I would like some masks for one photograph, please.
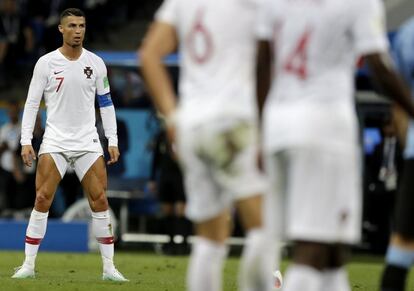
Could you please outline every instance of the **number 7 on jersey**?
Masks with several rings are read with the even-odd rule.
[[[57,87],[56,92],[58,92],[63,82],[64,78],[65,77],[56,77],[56,80],[60,82],[59,83]]]

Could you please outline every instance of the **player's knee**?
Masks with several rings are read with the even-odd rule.
[[[36,193],[35,205],[37,206],[37,209],[41,209],[46,211],[50,208],[52,201],[52,195],[50,195],[43,189],[38,189]]]

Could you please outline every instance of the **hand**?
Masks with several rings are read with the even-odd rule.
[[[32,165],[33,160],[36,160],[36,155],[32,145],[23,145],[21,151],[21,155],[23,162],[26,166],[31,167]]]
[[[119,158],[120,154],[118,147],[114,146],[110,146],[108,147],[108,151],[110,158],[110,159],[107,163],[107,165],[111,165],[117,162]]]

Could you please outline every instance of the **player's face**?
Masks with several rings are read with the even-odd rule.
[[[64,43],[72,47],[77,47],[82,45],[84,38],[86,25],[85,24],[85,18],[81,16],[68,16],[63,18],[59,26],[59,30],[62,34]]]

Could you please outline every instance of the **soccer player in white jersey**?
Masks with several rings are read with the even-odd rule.
[[[265,0],[260,13],[256,30],[259,40],[258,46],[257,87],[259,105],[265,103],[262,116],[265,168],[271,179],[271,194],[265,204],[266,223],[273,223],[274,235],[294,241],[293,261],[285,276],[283,291],[350,291],[344,264],[348,245],[359,241],[361,228],[360,149],[358,138],[358,127],[354,103],[354,72],[357,59],[362,56],[371,68],[371,72],[386,94],[400,103],[412,116],[414,111],[409,92],[397,75],[389,60],[387,39],[384,30],[384,9],[381,0]]]
[[[60,19],[59,30],[63,37],[63,44],[60,48],[41,57],[35,66],[24,110],[21,135],[22,159],[27,166],[31,166],[36,155],[31,144],[32,134],[40,102],[43,95],[46,104],[47,114],[46,127],[39,153],[39,158],[36,174],[36,196],[35,205],[30,218],[26,233],[25,253],[26,257],[22,266],[18,268],[12,278],[29,278],[35,276],[35,260],[39,246],[46,232],[48,212],[58,185],[69,165],[73,166],[87,196],[92,210],[92,228],[99,243],[103,264],[103,280],[127,281],[115,267],[113,262],[114,250],[114,241],[106,196],[107,178],[103,152],[95,125],[95,100],[97,96],[106,137],[109,142],[108,150],[110,155],[109,165],[116,163],[120,154],[117,145],[117,132],[114,107],[111,100],[106,68],[102,59],[82,47],[85,33],[85,14],[80,10],[73,7],[62,12]]]
[[[178,156],[183,168],[187,198],[186,214],[195,224],[196,239],[192,249],[187,275],[187,289],[193,291],[217,291],[222,289],[221,275],[223,263],[227,255],[226,240],[230,233],[230,208],[234,202],[246,232],[246,242],[242,258],[239,283],[241,290],[270,290],[272,286],[272,265],[276,259],[263,229],[261,216],[262,194],[265,189],[265,182],[257,164],[257,111],[254,90],[254,66],[255,54],[254,21],[257,7],[255,1],[227,0],[166,0],[156,14],[156,21],[150,28],[140,52],[143,73],[157,108],[166,118],[170,138],[174,143],[176,131],[176,145]],[[178,48],[180,55],[179,101],[178,105],[171,81],[161,59]]]

